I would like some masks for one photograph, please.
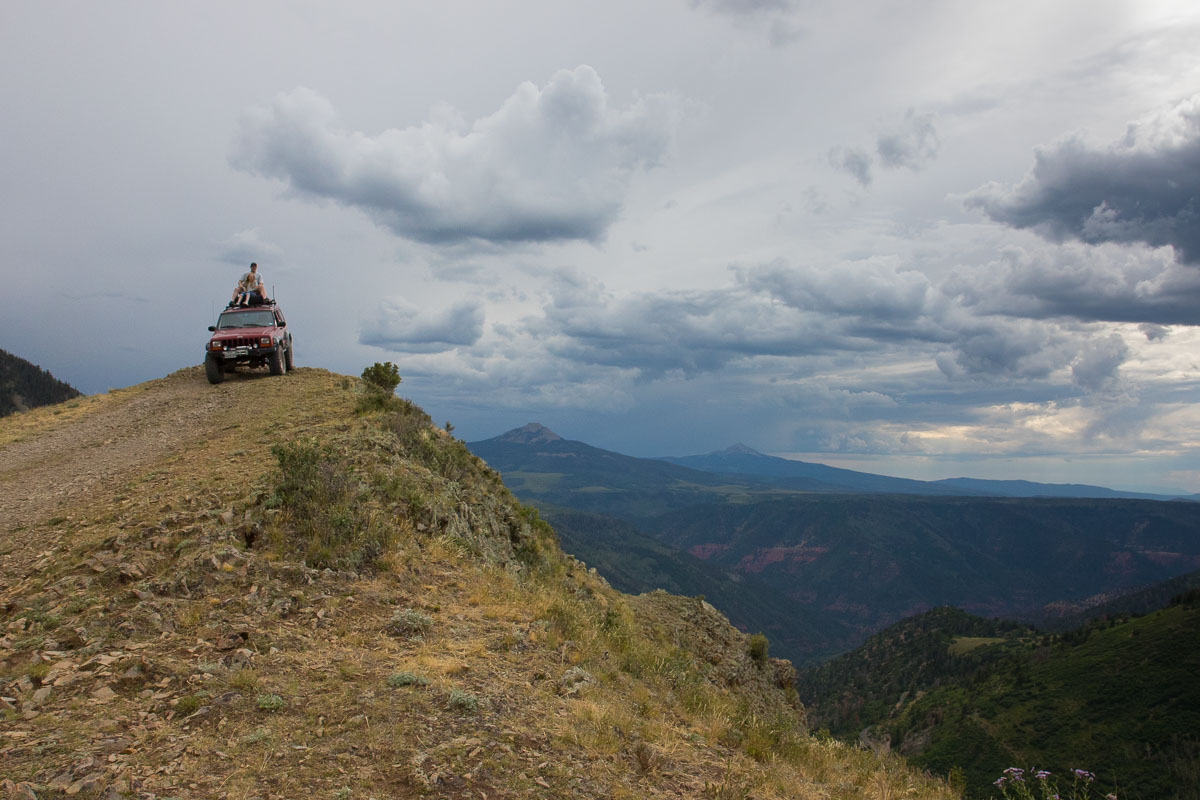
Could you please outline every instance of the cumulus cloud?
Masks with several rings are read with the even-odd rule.
[[[232,165],[247,172],[284,181],[299,195],[329,199],[362,210],[398,235],[433,244],[485,241],[500,243],[599,239],[618,217],[632,176],[660,164],[668,152],[683,110],[680,100],[664,95],[641,96],[624,108],[614,108],[597,73],[589,66],[557,72],[543,88],[526,82],[493,113],[467,126],[458,114],[444,108],[421,126],[388,130],[376,136],[343,129],[329,100],[304,87],[277,96],[268,106],[249,109],[243,117],[230,155]]]
[[[380,301],[373,316],[365,321],[360,331],[359,342],[397,352],[434,353],[475,344],[483,334],[484,312],[482,306],[467,301],[441,310],[421,310],[399,298],[387,297]]]
[[[925,313],[932,288],[927,277],[918,271],[901,269],[895,259],[878,257],[855,261],[838,263],[825,268],[794,268],[780,261],[747,270],[742,273],[747,284],[794,308],[876,321],[882,324],[915,320]]]
[[[1129,349],[1124,340],[1117,334],[1111,334],[1107,337],[1088,341],[1075,359],[1071,362],[1071,370],[1074,383],[1089,391],[1096,392],[1114,388],[1118,380],[1118,369],[1129,356]]]
[[[993,378],[1043,379],[1070,362],[1075,345],[1054,327],[1037,321],[987,317],[968,321],[956,333],[951,350],[939,354],[936,359],[937,367],[949,378]]]
[[[528,322],[554,355],[574,362],[636,369],[641,379],[677,374],[688,376],[714,371],[737,359],[759,355],[799,355],[829,346],[831,340],[792,311],[753,294],[737,289],[649,292],[615,296],[596,287],[576,288],[556,292],[541,318]]]
[[[1196,95],[1156,115],[1128,126],[1125,136],[1105,147],[1093,147],[1077,135],[1036,150],[1034,167],[1016,186],[1006,186],[990,183],[965,196],[966,206],[981,210],[992,219],[1017,228],[1029,228],[1054,241],[1074,239],[1089,243],[1116,242],[1173,247],[1180,261],[1190,264],[1200,263],[1200,95]]]

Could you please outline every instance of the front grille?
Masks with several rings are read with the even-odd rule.
[[[220,340],[223,346],[226,350],[242,347],[254,348],[257,342],[257,337],[251,337],[239,336],[241,337],[225,338]]]

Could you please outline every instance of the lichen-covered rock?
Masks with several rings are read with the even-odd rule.
[[[567,670],[559,680],[559,694],[566,696],[576,696],[586,687],[597,683],[594,676],[580,667],[576,666]]]

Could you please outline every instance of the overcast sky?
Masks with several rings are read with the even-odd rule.
[[[831,0],[646,0],[482,2],[4,2],[0,10],[0,344],[90,394],[151,379],[201,361],[208,327],[252,259],[284,307],[297,344],[297,363],[355,375],[377,360],[399,364],[405,394],[469,441],[537,420],[566,437],[635,455],[689,455],[743,442],[761,451],[893,475],[934,479],[963,475],[1200,492],[1200,6],[1190,1],[835,2]]]

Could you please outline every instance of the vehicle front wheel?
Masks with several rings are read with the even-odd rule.
[[[222,366],[213,355],[207,355],[204,363],[206,377],[211,384],[219,384],[224,378]]]
[[[294,344],[289,343],[286,354],[285,366],[288,371],[294,370],[293,356],[294,350]]]
[[[278,346],[269,358],[268,364],[271,375],[283,375],[286,371],[286,365],[284,359],[282,346]]]

